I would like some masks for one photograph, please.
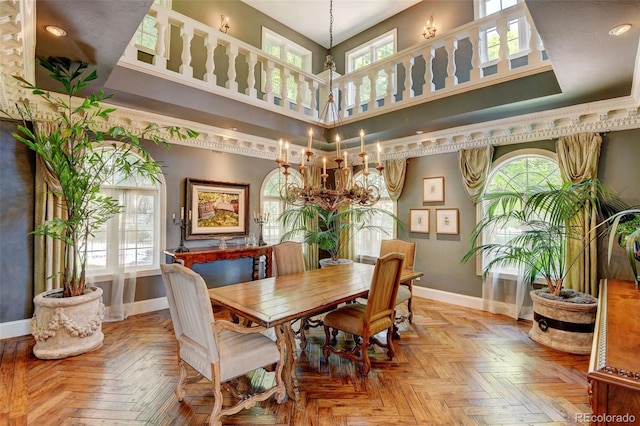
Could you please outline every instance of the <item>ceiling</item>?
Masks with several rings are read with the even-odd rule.
[[[468,102],[469,98],[451,99],[449,103],[477,105],[476,110],[466,110],[426,120],[407,120],[404,111],[395,111],[396,121],[388,121],[386,115],[384,126],[379,123],[355,123],[368,129],[379,126],[377,139],[386,140],[413,135],[419,130],[426,131],[455,127],[522,114],[630,95],[638,50],[640,31],[640,3],[636,0],[525,0],[549,56],[558,90],[545,92],[537,79],[528,87],[510,85],[501,88],[510,95],[508,104],[500,105],[488,103]],[[100,78],[88,88],[92,91],[103,89],[108,78],[124,72],[117,62],[153,0],[37,0],[37,35],[36,56],[65,56],[95,64]],[[348,22],[348,28],[334,27],[334,44],[363,28],[369,27],[412,5],[416,1],[388,0],[334,0],[335,14],[340,13],[340,22]],[[325,31],[315,34],[309,31],[323,26],[305,24],[302,17],[312,17],[316,20],[328,19],[328,0],[244,0],[249,4],[322,44],[327,43]],[[239,122],[234,122],[227,117],[190,110],[179,105],[174,108],[170,100],[163,103],[122,87],[106,87],[107,92],[116,94],[114,100],[119,105],[190,119],[197,116],[198,121],[222,128],[238,127]],[[243,132],[271,138],[288,126],[293,134],[299,130],[299,139],[304,144],[307,126],[302,123],[284,123],[284,119],[268,117],[261,126],[244,126]],[[67,28],[70,35],[62,40],[54,40],[42,29],[51,22]],[[619,37],[610,36],[607,31],[620,23],[629,23],[634,26],[629,32]],[[428,108],[437,109],[448,101],[442,99],[440,104],[432,103],[414,107],[414,115],[421,116]],[[48,89],[46,75],[41,72],[35,76],[41,88]],[[169,84],[165,82],[148,83],[149,90]],[[540,90],[536,96],[523,96],[520,92]],[[236,117],[244,117],[239,104],[234,112]],[[475,94],[490,99],[492,91]],[[128,85],[134,89],[138,82]],[[389,120],[395,117],[389,113]]]
[[[333,3],[333,12],[334,20],[332,29],[334,46],[385,20],[398,13],[420,2],[420,0],[265,0],[243,0],[243,2],[258,10],[328,49],[330,45],[329,29],[330,25],[330,3]]]

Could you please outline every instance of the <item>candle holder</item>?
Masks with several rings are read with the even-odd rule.
[[[184,246],[184,238],[186,231],[186,220],[182,219],[176,219],[174,216],[173,221],[174,225],[179,225],[181,230],[180,235],[180,243],[179,247],[174,250],[175,253],[189,252],[188,248]]]
[[[268,223],[269,219],[269,213],[262,214],[264,213],[256,214],[254,211],[254,221],[259,227],[259,238],[258,245],[261,246],[267,245],[263,238],[263,228],[264,224]]]

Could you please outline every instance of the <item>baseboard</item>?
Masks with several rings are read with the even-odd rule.
[[[0,340],[23,336],[31,334],[31,319],[25,319],[23,320],[1,323],[0,324]],[[135,315],[164,309],[168,309],[168,302],[166,297],[161,297],[142,301],[134,302],[134,303],[131,315]]]
[[[452,304],[469,308],[482,310],[482,298],[458,294],[414,285],[413,292],[415,296]],[[31,333],[30,329],[31,319],[26,319],[12,322],[0,323],[0,340],[27,335]],[[132,315],[143,314],[141,313],[151,312],[168,308],[168,302],[166,297],[162,297],[136,302],[134,304]]]
[[[482,310],[482,298],[448,292],[440,290],[423,287],[418,286],[414,284],[412,291],[414,296],[435,300],[441,302],[453,304],[459,306],[480,310]]]

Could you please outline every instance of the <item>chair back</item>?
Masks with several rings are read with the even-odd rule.
[[[162,275],[175,334],[179,344],[180,358],[208,379],[212,381],[212,373],[211,364],[219,362],[219,355],[215,335],[212,329],[214,318],[207,287],[202,277],[192,270],[179,264],[161,264]]]
[[[305,272],[305,262],[302,245],[300,242],[287,241],[274,246],[274,257],[278,276]]]
[[[372,322],[384,317],[393,315],[396,303],[396,299],[402,270],[402,263],[404,259],[404,255],[400,253],[391,253],[377,259],[367,300],[367,321]]]
[[[402,253],[404,256],[404,260],[402,268],[410,270],[414,268],[416,252],[416,243],[398,239],[381,240],[380,257],[392,253]]]

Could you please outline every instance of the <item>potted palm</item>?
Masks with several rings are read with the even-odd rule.
[[[611,258],[612,251],[614,240],[618,240],[619,244],[625,249],[630,266],[633,272],[633,276],[637,286],[640,285],[640,274],[638,274],[637,264],[640,260],[640,209],[626,209],[611,216],[600,224],[610,225],[610,236],[608,257]]]
[[[338,264],[346,260],[340,259],[340,255],[345,252],[348,245],[358,232],[368,229],[384,232],[379,226],[371,225],[373,216],[381,214],[393,217],[399,224],[399,219],[394,215],[386,210],[370,206],[352,206],[328,210],[315,204],[305,204],[301,206],[285,209],[281,216],[284,226],[288,231],[282,236],[283,242],[303,234],[303,242],[312,245],[317,245],[320,250],[326,251],[329,255],[328,264]]]
[[[101,183],[114,176],[123,179],[133,176],[156,180],[162,165],[152,160],[140,141],[144,139],[169,146],[164,136],[182,139],[196,136],[195,132],[174,127],[160,127],[151,123],[139,134],[134,134],[122,126],[107,127],[113,108],[101,106],[101,102],[111,97],[102,92],[80,99],[75,96],[91,81],[97,78],[96,70],[86,75],[88,64],[58,57],[40,58],[40,64],[49,72],[49,76],[62,85],[62,96],[41,90],[21,77],[15,76],[20,85],[41,101],[41,105],[50,107],[53,118],[43,126],[35,125],[36,121],[31,103],[16,103],[12,111],[2,111],[7,117],[21,120],[14,137],[36,153],[44,168],[49,191],[59,198],[62,215],[49,220],[36,227],[34,234],[50,237],[62,243],[63,259],[60,272],[62,287],[36,295],[34,299],[35,308],[32,323],[32,333],[36,341],[33,352],[38,358],[56,359],[83,353],[99,347],[103,342],[102,323],[104,312],[101,288],[86,285],[88,239],[109,219],[123,210],[118,201],[100,192]]]
[[[485,277],[495,267],[516,267],[523,276],[525,285],[531,285],[538,279],[544,279],[544,288],[531,291],[535,321],[529,334],[534,341],[566,352],[586,354],[590,352],[597,304],[597,300],[590,295],[563,288],[563,281],[578,258],[567,259],[567,243],[572,240],[580,242],[584,248],[595,235],[583,236],[585,231],[579,217],[586,205],[599,212],[603,212],[613,206],[617,208],[619,200],[598,181],[593,180],[577,184],[568,183],[558,187],[551,186],[531,187],[523,192],[511,191],[488,193],[483,198],[485,215],[472,231],[470,238],[470,248],[461,261],[466,262],[478,255],[487,257],[483,272]],[[522,230],[497,243],[482,243],[482,235],[491,232],[503,231],[509,228]]]

